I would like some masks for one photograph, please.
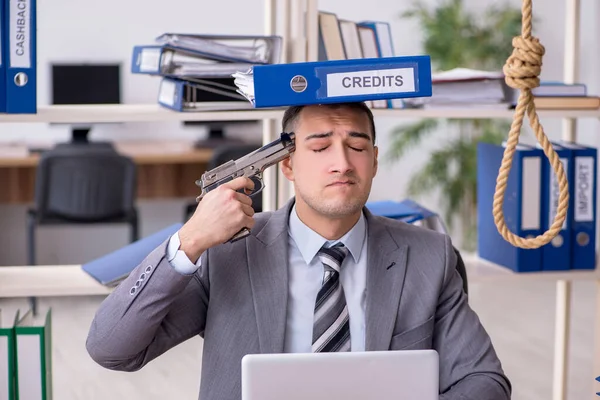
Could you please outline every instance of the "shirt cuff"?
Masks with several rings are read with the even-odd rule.
[[[187,255],[183,251],[179,249],[180,245],[180,239],[177,231],[176,233],[172,235],[169,241],[167,248],[167,258],[171,266],[179,273],[185,275],[189,275],[195,273],[201,265],[201,258],[198,258],[196,265],[188,259]]]

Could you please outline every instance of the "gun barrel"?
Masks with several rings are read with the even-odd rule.
[[[291,133],[282,133],[278,139],[236,160],[231,160],[203,174],[201,179],[195,183],[202,188],[212,185],[222,180],[228,180],[228,178],[240,176],[246,174],[247,176],[260,174],[268,167],[288,157],[295,149],[295,135],[292,131]]]

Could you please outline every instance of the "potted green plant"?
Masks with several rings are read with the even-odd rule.
[[[489,119],[424,119],[413,124],[400,126],[391,130],[391,144],[385,156],[388,162],[397,162],[410,150],[420,144],[441,127],[458,130],[458,137],[441,142],[439,147],[433,150],[423,168],[410,178],[407,192],[408,196],[415,198],[436,190],[441,191],[441,213],[450,230],[454,229],[456,219],[460,219],[462,228],[461,247],[466,250],[474,250],[476,246],[477,213],[476,208],[476,144],[481,141],[500,143],[505,139],[510,127],[510,121]],[[462,0],[443,0],[435,7],[430,9],[425,2],[417,0],[413,3],[411,8],[401,14],[401,18],[413,18],[418,21],[423,34],[423,51],[431,57],[433,71],[444,71],[459,67],[499,72],[512,51],[512,38],[520,34],[521,24],[521,11],[507,4],[488,7],[482,15],[476,14],[465,7]]]

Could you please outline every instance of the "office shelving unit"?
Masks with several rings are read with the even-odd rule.
[[[283,114],[282,109],[253,109],[229,111],[225,110],[218,111],[212,110],[181,113],[165,109],[153,104],[124,104],[124,105],[40,106],[37,114],[0,114],[0,123],[50,123],[137,122],[164,121],[263,120],[263,144],[269,143],[279,136],[278,124]],[[594,376],[600,375],[600,276],[596,271],[582,273],[576,272],[515,274],[494,266],[486,266],[486,262],[473,257],[466,260],[475,282],[491,282],[507,279],[553,280],[557,285],[553,400],[565,399],[566,393],[571,287],[571,281],[580,279],[596,281],[598,296],[597,304]],[[264,35],[279,34],[283,37],[283,62],[315,61],[318,53],[318,0],[264,0]],[[375,118],[512,118],[514,111],[508,110],[458,108],[444,109],[373,110]],[[579,30],[580,0],[565,0],[566,7],[565,20],[566,24],[564,78],[565,83],[578,81],[579,55]],[[277,168],[269,168],[264,177],[263,206],[265,210],[274,210],[289,199],[293,191],[290,184],[278,173]],[[564,119],[562,138],[568,141],[576,141],[576,118],[600,118],[600,110],[540,110],[537,114],[541,117]],[[30,271],[19,267],[0,268],[0,282],[11,282],[11,287],[21,287],[14,295],[35,296],[39,287]],[[48,267],[43,274],[47,283],[47,274],[65,274],[65,269]],[[81,290],[65,291],[74,295],[84,294],[87,290],[85,284]],[[280,29],[277,29],[278,16],[282,15]],[[591,390],[591,395],[599,390]],[[68,284],[69,280],[61,282]]]

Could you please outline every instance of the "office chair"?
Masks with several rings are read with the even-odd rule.
[[[112,223],[125,223],[130,225],[130,242],[138,241],[138,214],[135,206],[136,190],[136,166],[131,159],[106,146],[61,145],[42,153],[36,171],[34,206],[28,209],[27,220],[28,265],[36,265],[36,247],[35,232],[37,226],[48,225]],[[36,298],[30,298],[32,310],[36,312]]]
[[[219,166],[231,160],[235,160],[260,148],[261,144],[236,143],[219,146],[215,149],[206,169],[210,170]],[[195,201],[186,205],[184,213],[184,222],[188,220],[194,212],[198,204]],[[252,197],[252,206],[257,213],[262,211],[262,194]]]

